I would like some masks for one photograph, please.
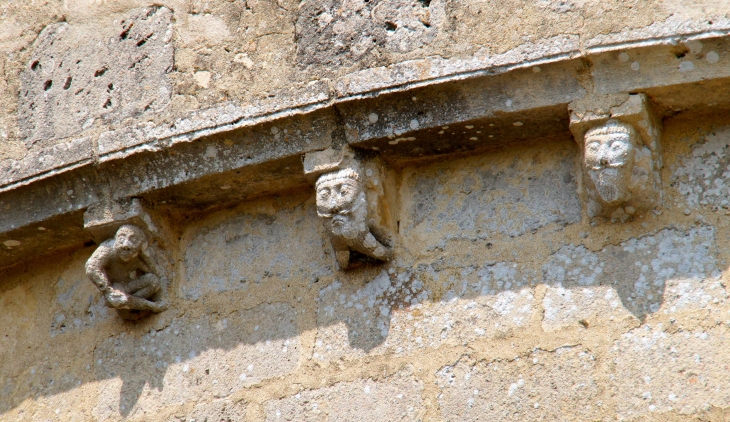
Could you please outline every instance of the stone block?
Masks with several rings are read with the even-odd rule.
[[[267,379],[287,374],[297,369],[300,352],[299,334],[294,318],[294,310],[289,304],[273,303],[224,315],[215,314],[196,317],[188,316],[174,320],[160,332],[153,329],[146,333],[125,333],[109,338],[98,345],[94,353],[94,372],[99,381],[98,401],[95,411],[96,417],[104,420],[117,418],[117,416],[147,418],[166,406],[208,401],[212,398],[225,398],[234,392]]]
[[[58,23],[47,26],[35,41],[30,59],[22,73],[18,114],[20,132],[27,145],[56,138],[67,138],[91,127],[100,120],[107,124],[164,108],[171,100],[172,86],[166,74],[172,70],[173,61],[172,30],[172,11],[164,7],[150,7],[132,10],[123,18],[115,22],[98,22],[83,24]]]
[[[383,380],[362,379],[351,382],[344,382],[314,390],[307,390],[290,397],[269,401],[264,404],[266,422],[285,421],[307,422],[314,421],[343,422],[355,421],[370,422],[405,420],[421,420],[423,383],[413,378],[408,369]]]
[[[661,324],[646,325],[626,333],[613,345],[607,358],[610,385],[609,392],[615,397],[616,405],[615,413],[621,419],[634,419],[654,413],[673,411],[686,417],[691,414],[703,413],[713,407],[727,408],[730,404],[730,370],[727,363],[727,351],[730,346],[730,337],[726,325],[705,329],[698,327],[686,330]]]
[[[248,295],[260,286],[266,290],[268,281],[276,280],[314,282],[318,277],[331,274],[334,263],[326,257],[322,239],[321,226],[313,209],[303,206],[283,207],[275,214],[266,204],[218,224],[202,227],[192,236],[185,253],[186,276],[180,280],[180,296],[187,300],[195,301],[206,295],[227,292],[238,292],[242,295]]]
[[[124,198],[124,199],[105,202],[95,204],[89,207],[84,214],[84,228],[89,231],[97,244],[101,244],[104,241],[113,237],[116,230],[121,226],[125,224],[133,224],[144,228],[147,233],[161,237],[159,223],[156,225],[153,219],[149,212],[149,208],[139,198]]]
[[[730,130],[725,129],[714,132],[692,146],[691,153],[685,156],[680,156],[672,175],[672,181],[675,187],[684,198],[684,201],[677,201],[675,206],[695,208],[699,206],[705,206],[715,209],[730,209],[730,155],[727,151],[730,147]]]
[[[446,20],[444,2],[435,2],[429,7],[429,2],[410,0],[388,0],[376,2],[361,1],[347,2],[340,0],[327,0],[314,3],[306,3],[300,8],[296,26],[297,50],[297,61],[303,65],[321,65],[333,68],[341,66],[351,66],[373,54],[403,54],[422,48],[435,39],[439,32],[439,28]]]
[[[535,309],[534,293],[527,285],[531,273],[516,264],[499,263],[486,266],[478,271],[469,270],[435,271],[433,267],[423,268],[418,274],[402,268],[391,273],[383,271],[363,287],[337,281],[321,290],[318,301],[318,332],[313,355],[316,360],[355,359],[363,356],[385,354],[408,355],[423,349],[436,348],[444,344],[464,344],[505,335],[512,329],[527,326]],[[440,297],[435,297],[434,291],[443,292]]]
[[[436,384],[440,391],[438,402],[443,420],[456,421],[485,421],[568,420],[598,420],[601,414],[601,402],[596,400],[599,391],[597,364],[593,354],[581,346],[560,348],[554,351],[537,350],[525,356],[519,356],[512,360],[499,360],[491,362],[470,362],[467,358],[463,358],[451,365],[441,368],[436,374]]]
[[[242,402],[236,402],[229,400],[211,400],[213,401],[201,403],[195,406],[191,412],[185,416],[176,418],[174,422],[227,422],[242,421],[246,420],[247,410],[247,406]]]
[[[566,142],[551,147],[542,144],[539,148],[511,149],[509,153],[498,153],[476,158],[465,159],[458,164],[436,165],[404,173],[404,187],[402,193],[401,232],[414,250],[426,250],[443,249],[449,241],[489,241],[494,238],[519,236],[537,230],[550,224],[565,225],[580,222],[581,205],[578,199],[574,163],[575,148]]]
[[[594,253],[582,246],[567,246],[562,248],[543,265],[543,279],[549,286],[543,301],[544,313],[543,328],[549,330],[597,319],[605,323],[632,315],[642,320],[649,314],[658,313],[666,314],[703,309],[712,305],[726,303],[728,295],[721,283],[721,274],[716,257],[715,228],[705,226],[684,231],[672,229],[666,229],[654,234],[628,240],[618,245],[609,245]]]

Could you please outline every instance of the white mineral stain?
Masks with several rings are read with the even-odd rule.
[[[625,62],[626,62],[629,60],[629,56],[628,53],[624,52],[621,52],[618,57],[620,61]]]
[[[698,54],[702,51],[703,47],[703,43],[701,41],[697,40],[690,40],[685,43],[685,45],[689,48],[691,53],[694,54]]]
[[[368,117],[369,122],[372,124],[376,123],[378,121],[379,117],[376,113],[370,113]]]
[[[16,240],[8,240],[2,243],[7,247],[15,247],[21,245],[21,242]]]
[[[707,53],[706,59],[709,63],[714,64],[718,62],[719,60],[719,55],[718,53],[714,51],[711,51]]]
[[[694,70],[694,66],[693,62],[689,61],[685,61],[679,64],[679,71],[682,72],[690,71]]]
[[[633,62],[631,65],[631,69],[635,71],[638,71],[640,68],[640,64],[637,62]]]
[[[419,124],[418,120],[414,119],[410,121],[410,128],[414,130],[418,128],[419,126]]]

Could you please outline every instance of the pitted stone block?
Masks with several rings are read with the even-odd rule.
[[[172,25],[172,12],[164,7],[150,7],[133,10],[123,19],[110,25],[95,24],[75,25],[60,23],[46,26],[34,44],[31,58],[22,74],[18,113],[21,136],[28,145],[54,138],[69,137],[91,127],[100,119],[106,122],[115,122],[147,112],[162,109],[170,102],[172,87],[167,75],[173,66]]]

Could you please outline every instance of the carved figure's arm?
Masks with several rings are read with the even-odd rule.
[[[112,291],[112,284],[104,268],[112,257],[113,253],[111,248],[105,241],[95,250],[91,257],[87,260],[85,268],[87,275],[91,280],[99,289],[105,295]]]
[[[147,273],[151,273],[160,276],[158,269],[154,261],[148,254],[146,250],[140,250],[139,255],[141,267],[140,269]]]

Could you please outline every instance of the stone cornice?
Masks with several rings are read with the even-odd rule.
[[[497,56],[464,60],[432,58],[401,63],[386,68],[370,69],[332,81],[316,81],[303,92],[282,92],[279,96],[248,105],[227,104],[195,112],[168,125],[156,126],[149,124],[64,141],[45,150],[34,151],[18,162],[7,160],[0,170],[0,251],[0,268],[58,248],[73,247],[91,239],[83,229],[83,211],[94,204],[116,198],[139,197],[174,210],[220,206],[309,185],[302,172],[301,155],[346,143],[358,149],[376,150],[388,161],[397,165],[439,155],[500,146],[521,140],[563,134],[569,131],[568,104],[591,93],[603,94],[645,92],[663,115],[729,103],[727,80],[730,76],[728,22],[716,22],[710,32],[689,26],[686,34],[654,33],[638,34],[635,38],[615,36],[581,46],[577,37],[558,37]]]

